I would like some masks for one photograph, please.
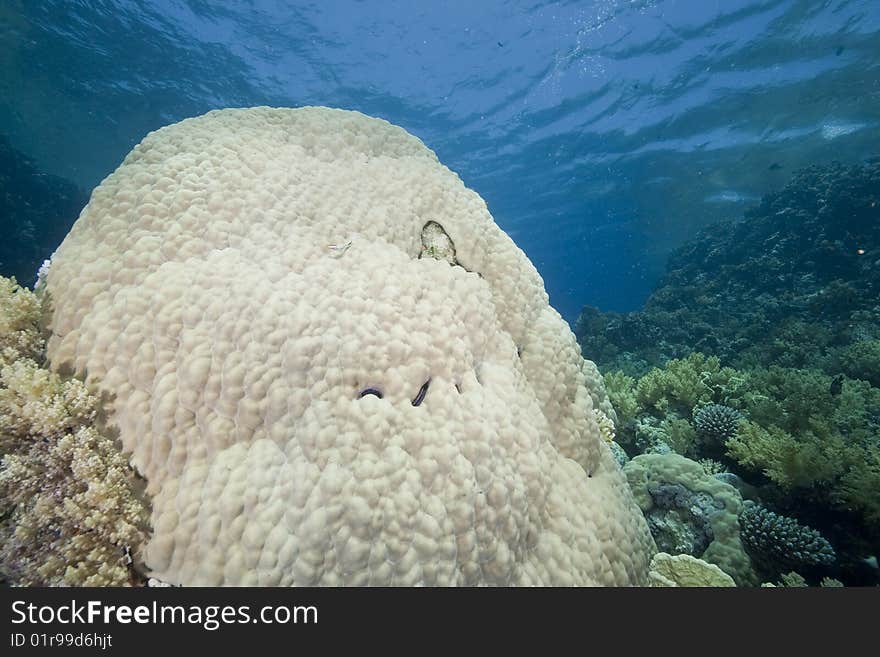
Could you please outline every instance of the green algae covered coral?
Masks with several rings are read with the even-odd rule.
[[[674,453],[664,454],[642,454],[625,464],[624,471],[637,502],[645,515],[659,550],[673,554],[689,554],[716,565],[742,586],[755,585],[757,580],[751,561],[742,544],[738,519],[743,503],[740,493],[733,487],[707,474],[702,465]]]
[[[78,379],[64,379],[42,367],[39,361],[44,347],[40,329],[41,300],[28,289],[19,287],[14,280],[0,277],[0,496],[0,575],[14,585],[63,585],[116,586],[134,583],[131,554],[144,542],[148,513],[138,493],[135,475],[113,441],[93,426],[99,411],[98,401]]]
[[[797,369],[777,366],[736,369],[721,366],[717,358],[695,353],[681,359],[675,359],[637,379],[618,371],[604,375],[611,403],[619,407],[618,416],[627,420],[619,424],[616,441],[631,454],[670,451],[698,460],[710,458],[759,484],[768,483],[783,497],[797,492],[799,503],[817,510],[845,513],[864,526],[858,532],[877,537],[880,518],[880,390],[866,380],[855,380],[844,376],[832,377],[817,369]]]

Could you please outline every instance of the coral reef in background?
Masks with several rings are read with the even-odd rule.
[[[594,308],[585,308],[574,328],[584,351],[603,371],[619,369],[636,376],[673,358],[681,358],[695,351],[716,355],[724,364],[742,369],[771,363],[786,367],[819,369],[833,376],[842,371],[852,378],[866,378],[877,384],[878,342],[880,335],[880,158],[856,165],[833,164],[802,169],[781,191],[768,195],[742,218],[711,224],[670,256],[666,275],[648,299],[643,310],[631,313],[603,313]]]
[[[738,488],[765,502],[784,515],[794,515],[823,530],[853,558],[876,552],[880,538],[880,390],[861,380],[839,379],[835,395],[829,392],[835,379],[819,371],[774,367],[739,370],[720,367],[717,359],[695,353],[684,359],[676,359],[638,379],[615,371],[605,376],[610,399],[625,409],[617,426],[616,442],[632,456],[645,453],[677,453],[710,465],[710,472],[736,478]]]
[[[100,404],[80,380],[64,378],[40,366],[44,343],[40,328],[41,299],[11,279],[0,277],[0,486],[0,573],[7,582],[17,585],[60,585],[115,586],[135,583],[138,577],[132,567],[133,558],[146,538],[148,512],[139,493],[135,474],[113,441],[94,427]]]
[[[0,244],[0,274],[9,277],[14,277],[25,284],[32,284],[41,263],[50,256],[55,247],[59,244],[88,199],[88,195],[66,180],[40,172],[32,161],[12,146],[6,138],[0,135],[0,235],[4,236]]]
[[[836,164],[799,171],[784,189],[765,198],[741,219],[711,225],[670,256],[666,275],[640,312],[620,314],[585,308],[575,329],[583,350],[602,367],[609,397],[618,412],[616,440],[630,455],[677,453],[707,464],[706,472],[726,481],[773,513],[816,528],[834,545],[835,559],[828,557],[813,569],[834,568],[856,583],[877,583],[876,571],[862,564],[880,549],[880,359],[880,158],[855,165]],[[763,546],[762,553],[788,549],[772,541],[776,547]]]

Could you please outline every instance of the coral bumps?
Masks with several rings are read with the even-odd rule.
[[[741,536],[746,549],[758,564],[768,564],[769,570],[774,571],[813,565],[829,565],[834,562],[835,553],[828,541],[813,529],[800,525],[796,520],[779,515],[751,501],[745,501],[740,518]]]
[[[741,413],[726,405],[713,403],[699,408],[694,412],[693,421],[697,434],[706,441],[723,444],[737,434],[740,422],[743,418]]]
[[[114,398],[107,418],[148,483],[154,531],[144,554],[152,575],[175,584],[352,585],[643,584],[655,548],[646,524],[604,439],[594,409],[612,416],[597,373],[582,359],[574,336],[548,302],[541,279],[527,258],[495,224],[483,201],[418,140],[397,127],[355,112],[313,108],[220,110],[152,132],[100,186],[54,257],[46,284],[55,301],[48,352],[54,368],[71,367]]]
[[[43,344],[39,323],[41,302],[32,292],[16,285],[13,279],[0,278],[0,452],[2,459],[0,475],[0,572],[8,582],[18,585],[125,585],[133,582],[132,555],[144,541],[147,511],[136,491],[134,474],[112,440],[98,432],[93,426],[99,403],[77,379],[65,379],[39,366]]]

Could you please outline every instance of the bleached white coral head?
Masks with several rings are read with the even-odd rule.
[[[589,370],[567,325],[548,304],[541,279],[527,258],[494,223],[483,201],[421,143],[400,128],[358,113],[315,108],[220,110],[152,132],[98,188],[57,253],[47,281],[55,303],[49,352],[54,367],[73,366],[114,397],[109,416],[135,466],[146,476],[152,500],[154,533],[144,556],[155,577],[173,584],[335,585],[626,584],[643,583],[654,546],[645,522],[599,433],[584,373]]]

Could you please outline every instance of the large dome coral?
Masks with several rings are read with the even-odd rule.
[[[153,575],[170,583],[216,585],[312,585],[641,584],[655,548],[645,522],[595,424],[591,395],[602,398],[569,328],[549,304],[540,277],[526,257],[494,223],[483,201],[418,140],[399,128],[355,112],[310,107],[292,110],[263,108],[216,111],[152,132],[99,187],[54,257],[46,283],[54,304],[48,353],[54,369],[73,368],[111,398],[108,419],[152,494],[153,535],[143,556]]]

